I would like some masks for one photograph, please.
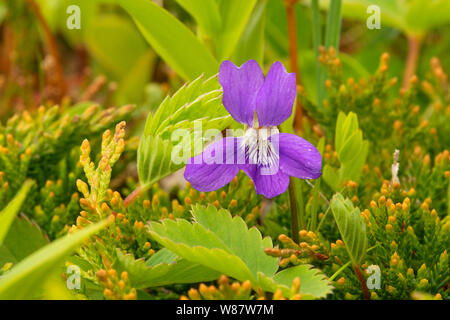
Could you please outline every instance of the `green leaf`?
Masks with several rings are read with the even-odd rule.
[[[132,17],[145,38],[156,52],[182,77],[187,80],[192,80],[204,73],[209,76],[218,72],[218,62],[193,33],[183,24],[164,9],[152,1],[144,0],[115,0],[111,2],[119,3]]]
[[[429,31],[434,28],[450,23],[450,1],[446,0],[435,0],[431,1],[413,0],[408,2],[408,9],[406,12],[405,18],[406,24],[409,28],[407,31],[418,33]]]
[[[323,178],[328,185],[335,191],[337,191],[338,190],[341,183],[339,176],[336,171],[338,171],[336,169],[327,164],[325,164],[323,171]]]
[[[342,175],[345,179],[354,181],[358,181],[360,177],[368,154],[369,148],[369,142],[363,140],[362,145],[357,154],[350,163],[346,164],[342,164],[341,169]]]
[[[291,289],[293,281],[297,276],[300,280],[300,292],[302,296],[302,299],[324,298],[328,294],[332,292],[332,287],[326,278],[325,275],[318,270],[313,268],[309,265],[299,265],[294,267],[288,268],[278,273],[271,279],[260,274],[260,283],[262,283],[262,289],[264,290],[273,292],[277,289],[281,289],[284,296],[290,298],[292,295]]]
[[[24,215],[15,219],[10,228],[8,233],[5,238],[3,243],[0,247],[0,266],[1,266],[8,262],[16,264],[29,255],[49,243],[47,236],[45,237],[39,227],[25,216]]]
[[[415,0],[406,1],[398,0],[347,0],[343,2],[343,15],[348,18],[361,20],[365,21],[370,15],[367,11],[368,6],[373,5],[377,5],[380,9],[380,16],[381,24],[391,26],[400,29],[406,34],[413,34],[420,35],[434,28],[447,24],[450,20],[450,2],[447,0],[435,0],[431,1]]]
[[[26,180],[19,191],[16,195],[0,213],[0,245],[2,244],[15,217],[18,213],[31,187],[35,183],[31,180]]]
[[[344,200],[343,196],[339,192],[333,196],[330,206],[346,249],[354,265],[359,266],[366,252],[367,246],[367,242],[366,225],[362,216],[361,216],[359,208],[353,206],[351,200],[347,199]]]
[[[151,135],[147,136],[143,135],[141,138],[138,150],[137,159],[138,173],[141,184],[148,186],[156,182],[175,171],[181,168],[184,164],[176,164],[173,162],[171,157],[173,148],[170,140],[164,140],[158,136]]]
[[[145,54],[144,54],[136,61],[134,65],[121,80],[114,96],[114,99],[118,105],[133,104],[138,104],[143,102],[145,98],[145,87],[149,81],[150,76],[153,72],[156,61],[156,55],[150,50]]]
[[[330,4],[329,9],[327,16],[327,21],[326,25],[324,45],[327,50],[330,47],[334,47],[339,52],[339,43],[341,27],[341,12],[342,0],[331,0]],[[318,76],[320,80],[316,83],[319,85],[318,90],[318,105],[321,110],[323,107],[323,100],[326,96],[325,88],[324,85],[326,77],[326,71],[324,67],[320,67]]]
[[[111,75],[118,80],[127,75],[141,57],[147,53],[149,49],[147,44],[134,25],[127,17],[120,16],[116,14],[102,14],[96,16],[89,31],[85,36],[85,42],[89,51],[94,57],[97,62]]]
[[[263,64],[264,46],[264,36],[266,9],[267,0],[259,0],[256,5],[249,19],[231,59],[236,65],[241,65],[250,59],[254,59],[261,65]]]
[[[205,208],[198,205],[193,207],[192,213],[195,221],[207,229],[213,232],[226,244],[228,248],[245,262],[254,275],[261,272],[267,275],[273,275],[276,271],[278,267],[276,260],[268,256],[263,252],[267,248],[272,247],[272,240],[268,237],[263,239],[259,231],[255,226],[249,229],[243,219],[237,216],[233,218],[229,212],[225,210],[218,210],[213,206]]]
[[[211,38],[219,33],[221,29],[222,23],[218,5],[215,0],[211,1],[197,0],[176,0],[186,11],[193,16],[201,30],[205,35]]]
[[[147,119],[145,133],[147,135],[155,135],[160,134],[169,128],[174,127],[180,127],[180,123],[192,122],[196,120],[204,119],[210,121],[216,118],[226,117],[230,117],[222,103],[222,90],[217,77],[215,76],[205,80],[203,75],[190,83],[186,84],[181,88],[171,97],[167,97],[161,104],[155,114]]]
[[[146,262],[142,259],[135,260],[133,254],[124,254],[117,248],[118,266],[119,270],[127,270],[131,283],[137,289],[141,289],[172,284],[207,282],[212,281],[219,278],[221,274],[216,271],[207,268],[199,264],[193,263],[184,259],[181,259],[167,249],[163,249],[157,252],[155,256],[159,254],[158,259],[163,259],[158,263],[154,264],[150,261]]]
[[[325,48],[333,47],[338,50],[339,46],[339,42],[341,27],[341,12],[342,0],[331,0],[331,1],[327,17],[327,23],[325,37]]]
[[[270,277],[274,274],[278,267],[277,259],[266,255],[263,249],[272,247],[271,238],[262,238],[260,232],[255,228],[248,229],[244,221],[239,217],[232,218],[229,212],[225,210],[218,210],[212,206],[205,208],[196,205],[193,209],[194,223],[190,223],[182,219],[174,220],[165,220],[161,223],[152,222],[149,226],[150,233],[156,241],[186,260],[203,265],[220,273],[225,274],[241,281],[249,280],[256,286],[258,271]]]
[[[107,221],[102,221],[56,240],[27,257],[0,278],[0,299],[20,299],[33,297],[40,289],[44,279],[57,267],[64,263],[64,258],[68,256],[88,238],[106,226]]]
[[[144,133],[141,139],[138,154],[138,171],[141,184],[146,187],[166,176],[183,167],[190,157],[201,152],[202,137],[197,136],[209,129],[215,129],[219,132],[229,126],[233,120],[222,104],[222,92],[216,76],[205,80],[201,76],[191,83],[184,86],[171,97],[167,97],[161,104],[154,115],[149,114],[145,127]],[[184,129],[184,131],[175,131],[178,129]]]
[[[222,16],[222,30],[216,39],[216,51],[218,60],[221,61],[228,59],[234,51],[239,40],[243,32],[249,18],[256,3],[256,0],[248,0],[244,1],[240,0],[217,0],[219,5],[219,10]]]
[[[329,165],[325,165],[324,170],[324,179],[329,186],[334,190],[337,191],[344,181],[358,181],[360,177],[368,154],[369,144],[367,140],[363,140],[363,133],[359,128],[357,115],[355,113],[351,112],[347,115],[341,111],[338,116],[336,124],[335,143],[335,147],[340,163],[340,168],[337,170]]]

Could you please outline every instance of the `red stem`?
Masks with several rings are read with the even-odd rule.
[[[126,207],[129,206],[141,193],[142,190],[141,187],[137,187],[135,190],[126,197],[123,203],[125,208]]]
[[[417,63],[418,61],[421,42],[420,38],[417,36],[412,35],[408,37],[408,54],[405,66],[403,81],[403,88],[406,89],[409,87],[410,81],[415,72]]]
[[[370,300],[370,293],[366,284],[366,281],[359,266],[353,265],[354,270],[357,276],[363,290],[364,297],[366,300]]]
[[[67,87],[64,76],[63,68],[61,63],[61,59],[59,53],[56,42],[48,25],[44,18],[38,5],[34,0],[27,0],[28,3],[31,9],[34,13],[42,28],[46,37],[49,53],[53,57],[55,65],[55,72],[59,86],[59,96],[60,98],[64,97],[67,91]]]

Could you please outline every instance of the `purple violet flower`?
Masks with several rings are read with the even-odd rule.
[[[245,134],[241,137],[228,137],[212,143],[206,147],[202,154],[190,159],[184,174],[186,180],[190,182],[195,189],[206,192],[217,190],[227,184],[242,170],[253,180],[257,194],[261,194],[268,198],[272,198],[286,191],[289,184],[289,177],[292,176],[303,179],[315,179],[321,176],[321,156],[319,152],[311,143],[296,135],[285,133],[279,133],[277,126],[289,118],[291,114],[296,95],[296,78],[295,73],[287,73],[282,63],[276,62],[272,65],[266,77],[257,62],[251,59],[238,68],[230,61],[225,61],[221,64],[219,74],[219,81],[223,88],[223,105],[235,120],[245,125],[246,129]]]

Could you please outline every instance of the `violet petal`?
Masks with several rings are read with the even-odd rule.
[[[291,114],[296,95],[296,77],[295,73],[287,73],[282,63],[277,61],[272,65],[258,94],[256,100],[256,110],[258,121],[260,126],[276,126],[288,119]]]
[[[239,68],[234,65],[231,61],[225,61],[221,63],[219,74],[219,81],[223,88],[223,104],[227,110],[235,120],[241,123],[252,125],[254,116],[256,96],[264,82],[264,75],[258,63],[254,60],[249,60]]]
[[[321,176],[322,158],[318,150],[308,141],[294,134],[281,133],[276,136],[270,136],[270,140],[278,138],[279,140],[279,155],[280,157],[279,162],[281,171],[288,175],[303,179],[315,179]]]
[[[286,191],[289,185],[289,176],[280,170],[276,173],[272,175],[265,175],[261,174],[262,167],[255,165],[248,164],[246,165],[241,165],[241,169],[251,178],[255,186],[256,193],[261,194],[270,199],[281,194]]]
[[[237,139],[235,138],[229,137],[212,143],[206,147],[202,154],[200,154],[190,160],[186,167],[184,175],[185,179],[190,182],[193,187],[198,191],[207,192],[216,190],[226,185],[236,176],[240,169],[236,163],[237,151]]]

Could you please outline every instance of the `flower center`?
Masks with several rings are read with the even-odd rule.
[[[268,140],[270,136],[279,132],[276,126],[272,126],[270,127],[266,127],[256,128],[252,127],[247,129],[244,135],[242,140],[241,147],[245,152],[245,154],[248,158],[250,164],[255,164],[266,167],[270,167],[278,161],[279,156],[277,151],[272,142]]]

